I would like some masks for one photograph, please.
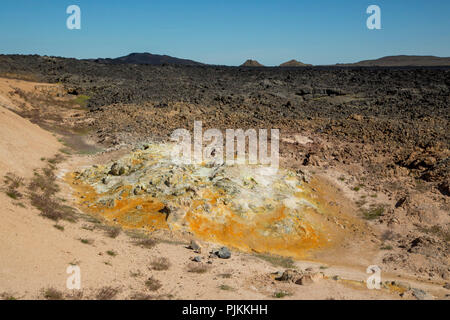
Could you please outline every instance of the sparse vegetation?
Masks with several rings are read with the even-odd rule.
[[[117,238],[119,235],[121,231],[121,228],[117,226],[112,226],[104,225],[102,227],[107,235],[108,236],[111,238]]]
[[[283,298],[287,296],[291,296],[291,293],[284,291],[278,291],[276,292],[275,292],[273,296],[276,298]]]
[[[54,226],[57,230],[64,231],[64,226],[56,224]]]
[[[380,248],[382,250],[391,250],[394,248],[390,245],[385,245]]]
[[[381,207],[378,207],[363,211],[363,217],[368,220],[374,220],[378,218],[384,214],[385,209],[383,206],[379,206]]]
[[[152,291],[156,291],[162,287],[162,286],[161,282],[153,277],[151,277],[146,280],[145,284],[148,290]]]
[[[24,203],[20,202],[16,202],[13,204],[22,208],[26,208],[26,205]]]
[[[119,292],[120,291],[116,288],[108,286],[102,288],[97,292],[96,297],[97,300],[112,300],[116,297]]]
[[[230,273],[225,273],[217,275],[222,278],[227,279],[232,278],[232,274]]]
[[[151,268],[154,270],[160,271],[164,270],[168,270],[171,264],[170,262],[167,258],[163,257],[158,257],[160,258],[155,258],[151,263]]]
[[[29,198],[32,205],[40,211],[42,216],[52,220],[57,221],[61,219],[73,222],[77,220],[76,214],[73,208],[63,204],[61,200],[55,197],[55,194],[60,190],[56,182],[56,176],[54,172],[56,167],[53,165],[60,162],[64,159],[58,155],[48,161],[50,164],[46,167],[41,169],[41,173],[35,171],[34,176],[28,186]]]
[[[72,99],[72,103],[78,105],[83,108],[87,106],[88,100],[89,102],[90,97],[86,95],[78,95],[73,101]]]
[[[11,301],[13,300],[17,300],[17,298],[13,295],[9,293],[5,292],[1,294],[0,293],[0,298],[3,300],[7,300]]]
[[[295,267],[295,263],[293,259],[289,257],[284,257],[275,255],[263,254],[257,254],[256,256],[261,259],[268,262],[273,265],[275,266],[279,266],[288,269],[294,269]]]
[[[112,250],[109,250],[105,252],[110,256],[114,257],[118,255],[117,254],[116,252]]]
[[[24,179],[12,173],[7,173],[4,178],[5,188],[4,193],[9,197],[15,200],[22,198],[22,193],[18,190],[23,184]]]
[[[444,240],[448,242],[450,242],[450,232],[447,230],[438,225],[435,225],[431,227],[419,227],[419,229],[420,231],[425,233],[434,235],[439,237]]]
[[[89,239],[80,239],[81,243],[85,244],[89,244],[89,245],[93,244],[93,240]]]
[[[208,267],[208,266],[202,263],[189,263],[187,267],[188,272],[202,274],[207,272],[209,268]]]
[[[48,300],[64,300],[64,296],[62,292],[54,288],[51,287],[44,290],[44,298]]]
[[[395,235],[393,231],[389,230],[388,230],[384,232],[383,232],[381,236],[381,240],[386,241],[388,241],[394,239]]]
[[[66,299],[69,300],[82,300],[84,295],[83,292],[84,291],[78,290],[74,291],[70,292],[72,293],[66,295]]]
[[[230,286],[223,284],[219,286],[220,291],[221,290],[228,291],[233,291],[234,289]]]
[[[133,293],[135,294],[131,295],[129,299],[132,300],[140,300],[142,301],[151,300],[155,299],[150,295],[145,293]]]
[[[138,246],[148,249],[150,249],[154,247],[157,243],[157,241],[153,239],[147,238],[148,239],[143,239],[135,240],[133,243]]]
[[[130,276],[134,278],[142,276],[142,272],[139,270],[135,271],[130,271]]]

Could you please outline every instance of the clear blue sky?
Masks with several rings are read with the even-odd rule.
[[[0,0],[0,53],[38,54],[82,58],[115,57],[134,52],[147,52],[170,55],[214,64],[237,65],[249,58],[256,59],[264,65],[276,65],[291,59],[314,64],[333,64],[400,54],[450,56],[450,1],[446,0],[281,0],[167,0],[161,1],[145,0]],[[82,30],[68,30],[66,26],[66,8],[72,4],[80,5],[82,13]],[[380,5],[382,15],[382,30],[367,30],[366,25],[366,8],[372,4]]]

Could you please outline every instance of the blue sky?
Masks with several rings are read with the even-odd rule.
[[[450,1],[446,0],[338,0],[172,0],[125,0],[0,0],[0,53],[38,54],[82,58],[117,57],[133,52],[148,52],[175,56],[213,64],[238,65],[250,57],[266,65],[276,65],[291,59],[314,64],[329,64],[349,62],[400,54],[450,56]],[[66,26],[66,8],[72,4],[80,5],[82,16],[82,30],[68,30]],[[381,7],[382,30],[368,30],[366,26],[366,8],[373,3]]]

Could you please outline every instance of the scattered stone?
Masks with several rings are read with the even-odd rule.
[[[417,298],[419,300],[432,300],[433,298],[432,296],[423,290],[421,289],[416,288],[412,288],[411,291],[413,296]]]
[[[287,281],[294,282],[298,279],[300,275],[298,271],[292,269],[288,269],[283,272],[280,271],[278,272],[279,276],[275,278],[275,280],[280,281]]]
[[[197,262],[202,262],[202,257],[200,256],[195,256],[192,260],[192,261]]]
[[[231,257],[231,253],[229,249],[226,247],[221,247],[220,249],[215,252],[215,253],[219,258],[224,259],[229,259]]]
[[[310,285],[318,282],[324,278],[324,274],[322,272],[318,272],[316,273],[312,273],[306,274],[300,277],[295,283],[299,285]]]
[[[116,176],[120,176],[124,175],[128,172],[128,168],[124,166],[123,166],[116,162],[112,165],[109,173],[112,175]]]
[[[311,277],[311,275],[303,275],[303,276],[299,278],[299,279],[295,281],[295,284],[302,285],[310,285],[314,283],[314,282]]]
[[[196,252],[201,252],[201,247],[195,240],[191,240],[189,247],[191,249],[195,251]]]

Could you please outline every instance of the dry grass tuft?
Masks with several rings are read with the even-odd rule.
[[[107,286],[98,290],[96,297],[97,300],[112,300],[116,297],[119,292],[119,289]]]
[[[151,266],[153,270],[161,271],[163,270],[167,270],[170,268],[171,264],[169,260],[167,258],[163,257],[158,257],[160,258],[156,258],[151,262]]]
[[[4,191],[6,195],[15,200],[22,198],[22,193],[18,190],[23,184],[24,183],[24,179],[12,173],[7,173],[4,177],[4,182],[6,187]]]
[[[202,263],[189,263],[187,267],[188,268],[188,272],[201,274],[206,273],[209,269],[210,268],[206,265]]]
[[[64,296],[62,292],[52,287],[51,287],[44,290],[44,298],[48,300],[64,300]]]
[[[133,241],[134,244],[136,245],[144,248],[149,249],[153,248],[157,243],[158,242],[154,239],[146,238],[148,239],[138,239]]]
[[[268,262],[274,266],[279,266],[288,269],[295,269],[295,263],[293,259],[288,257],[284,257],[275,255],[261,254],[257,254],[256,256],[261,259]]]
[[[141,293],[137,292],[139,293],[135,293],[128,298],[131,300],[140,300],[142,301],[151,300],[155,299],[152,296],[145,293]]]
[[[152,277],[151,277],[146,280],[145,284],[148,289],[148,290],[152,291],[156,291],[162,287],[162,285],[160,281]]]
[[[113,239],[118,237],[121,232],[121,228],[117,226],[110,226],[106,225],[101,228],[105,231],[106,235]]]

